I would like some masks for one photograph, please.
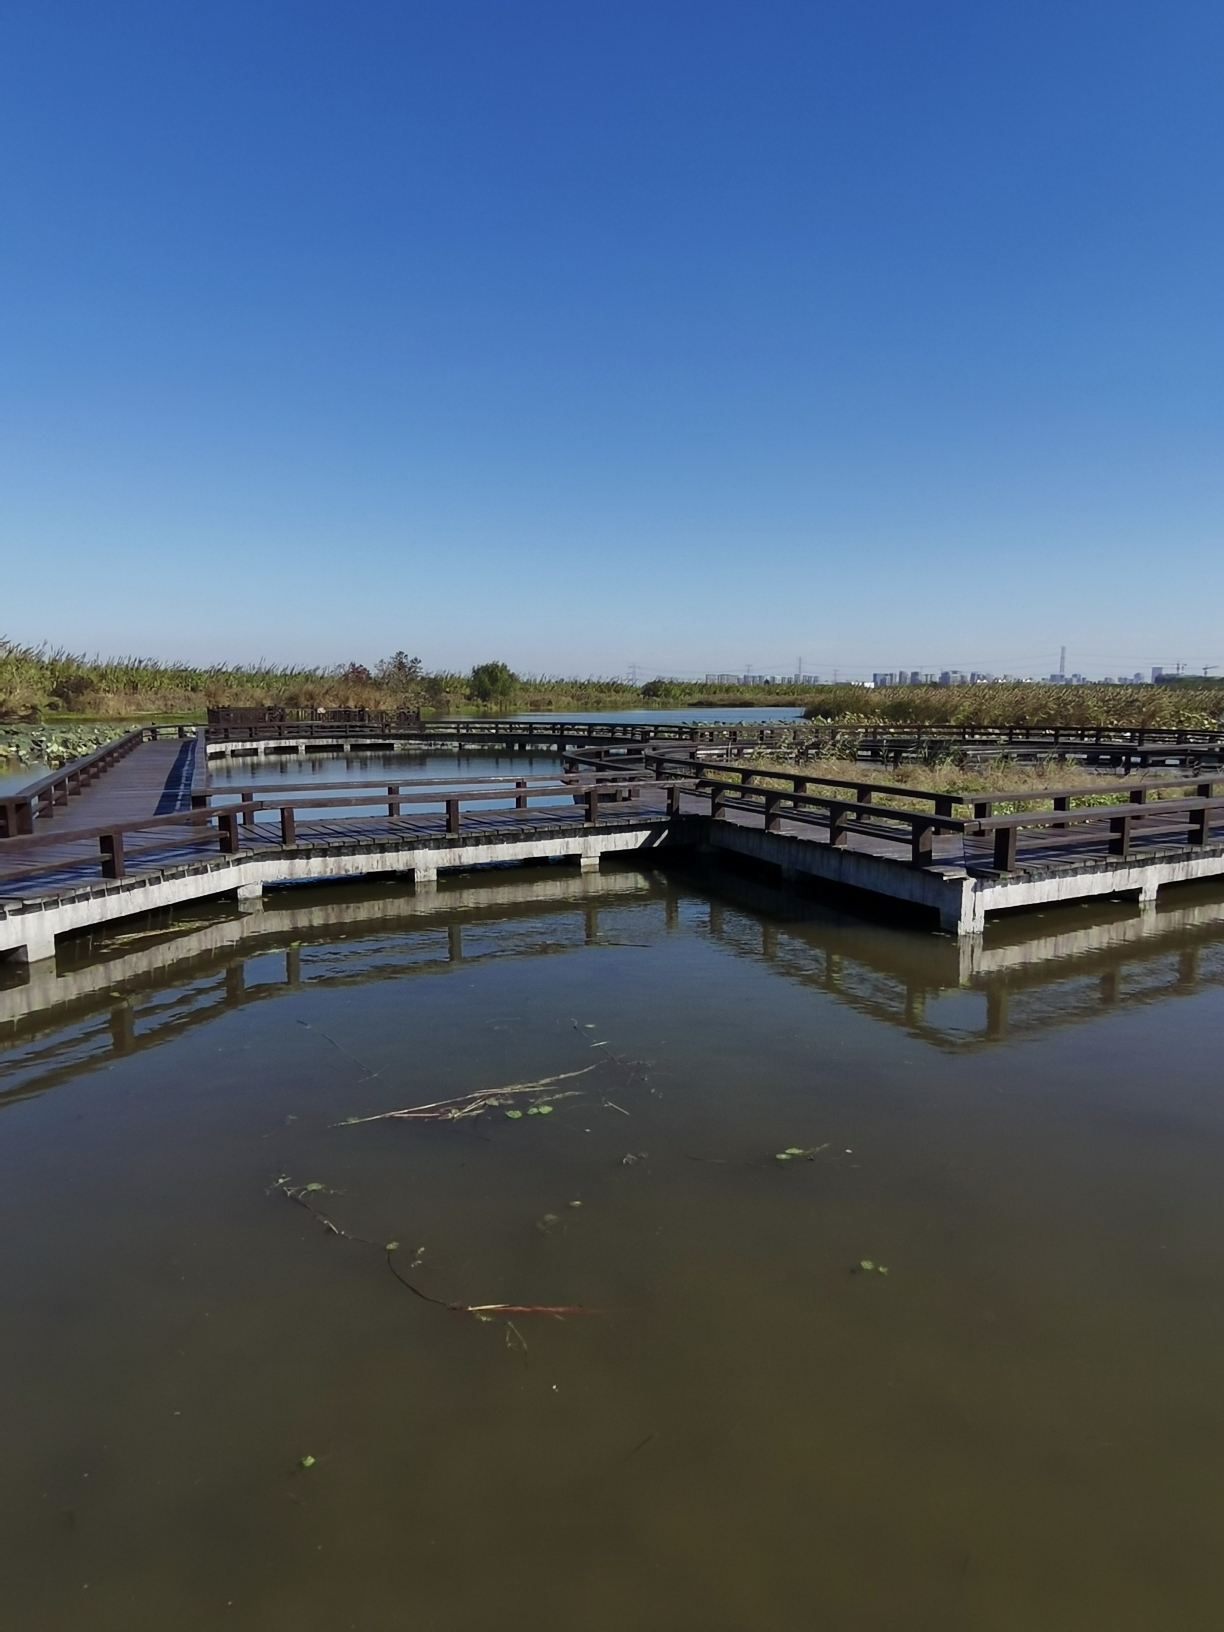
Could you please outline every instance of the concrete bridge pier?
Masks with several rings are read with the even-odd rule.
[[[28,913],[23,916],[25,920],[23,927],[26,937],[24,943],[20,942],[13,948],[13,955],[16,961],[32,965],[46,965],[55,957],[55,935],[42,913]]]

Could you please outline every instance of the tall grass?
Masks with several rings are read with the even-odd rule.
[[[62,715],[95,718],[202,716],[208,706],[321,708],[344,707],[393,708],[407,705],[433,709],[472,707],[471,676],[445,671],[424,673],[389,658],[371,668],[358,662],[330,667],[267,664],[194,666],[133,657],[90,658],[61,649],[31,648],[0,638],[0,720],[32,723]],[[518,678],[513,706],[537,709],[639,704],[640,688],[614,679]]]
[[[426,674],[401,654],[370,667],[357,662],[331,667],[268,664],[195,666],[138,658],[89,658],[60,649],[34,648],[0,639],[0,720],[33,723],[61,716],[85,718],[202,717],[208,706],[322,708],[340,707],[457,709],[476,706],[470,676],[444,670]],[[960,687],[912,686],[876,690],[850,685],[797,688],[789,684],[741,687],[656,679],[641,687],[616,679],[521,676],[507,705],[530,710],[706,706],[803,707],[809,718],[847,724],[883,721],[936,724],[1215,727],[1224,722],[1224,686],[1186,682],[1173,686],[1054,685],[997,683]]]

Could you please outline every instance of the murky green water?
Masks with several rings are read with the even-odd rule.
[[[1216,1628],[1224,1598],[1219,1540],[1224,1477],[1224,1071],[1224,904],[1203,893],[1150,920],[1127,908],[1046,917],[995,935],[973,967],[945,940],[819,913],[789,914],[767,889],[618,872],[586,880],[553,869],[443,887],[432,902],[378,888],[272,894],[262,914],[202,913],[173,933],[115,935],[61,957],[57,1009],[19,1019],[23,987],[5,989],[0,1121],[0,1554],[5,1626],[46,1629],[197,1628],[719,1632]],[[439,1125],[343,1119],[587,1068],[548,1113]],[[600,1314],[475,1318],[414,1297],[392,1276],[382,1245],[395,1239],[399,1271],[442,1303],[578,1304]],[[336,1235],[276,1186],[280,1178],[349,1236]]]

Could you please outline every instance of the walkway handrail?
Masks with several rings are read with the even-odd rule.
[[[1070,808],[1068,802],[1075,799],[1103,799],[1116,794],[1119,802],[1146,804],[1149,793],[1193,787],[1197,798],[1211,798],[1224,777],[1201,774],[1188,777],[1162,777],[1148,781],[1133,781],[1118,787],[1080,784],[1072,787],[982,793],[939,792],[905,785],[892,785],[858,779],[843,779],[755,766],[692,760],[674,754],[646,751],[642,756],[644,763],[657,763],[662,766],[702,767],[707,775],[717,771],[738,773],[747,784],[759,776],[790,783],[796,791],[804,792],[811,784],[855,790],[859,802],[869,803],[876,794],[930,803],[937,814],[953,815],[955,806],[971,807],[976,818],[989,818],[995,805],[1051,802],[1057,812]]]
[[[53,818],[56,806],[66,806],[70,798],[82,792],[86,786],[124,758],[145,740],[157,740],[164,727],[151,724],[128,732],[81,758],[73,760],[42,778],[0,799],[0,837],[9,839],[32,833],[34,820]],[[181,725],[176,728],[180,738],[185,737],[188,728]]]
[[[380,787],[393,794],[405,789],[422,788],[471,787],[486,785],[498,785],[508,789],[531,788],[538,784],[552,786],[566,778],[555,775],[516,776],[512,774],[486,777],[426,778],[416,782],[410,779],[396,779],[393,774],[385,777],[327,782],[313,780],[300,782],[236,783],[227,782],[198,790],[192,795],[193,802],[221,798],[247,798],[254,795]],[[632,777],[632,771],[609,768],[603,779],[607,783]]]
[[[1224,797],[1215,795],[1214,784],[1204,784],[1195,797],[1145,803],[1130,799],[1071,810],[1061,803],[1050,811],[1030,811],[975,819],[953,816],[950,810],[914,812],[879,803],[811,793],[792,786],[791,790],[753,786],[750,772],[739,781],[708,774],[695,778],[696,792],[710,794],[712,817],[725,818],[730,808],[763,812],[765,831],[776,831],[782,819],[828,824],[831,845],[845,844],[851,833],[910,843],[912,864],[925,867],[933,863],[933,837],[939,833],[958,833],[965,837],[994,836],[994,864],[997,871],[1015,870],[1018,835],[1022,829],[1065,829],[1093,824],[1106,825],[1109,856],[1128,857],[1137,828],[1160,822],[1177,827],[1184,818],[1187,844],[1201,847],[1209,842],[1212,818],[1224,815]]]
[[[437,792],[408,783],[399,784],[398,797],[389,793],[338,798],[332,796],[309,799],[246,799],[229,804],[142,817],[85,828],[14,838],[0,847],[0,858],[44,854],[49,847],[97,839],[103,878],[125,878],[124,838],[143,830],[180,826],[204,828],[216,823],[221,854],[235,854],[241,847],[240,827],[253,825],[256,812],[275,809],[280,815],[280,846],[291,849],[297,845],[296,812],[304,810],[383,805],[388,817],[400,817],[402,803],[444,807],[446,814],[446,834],[452,836],[462,831],[462,805],[503,800],[514,791],[516,811],[526,809],[530,798],[552,793],[584,807],[587,825],[600,821],[599,804],[666,787],[668,791],[667,816],[678,815],[681,783],[649,778],[630,783],[617,778],[582,782],[574,778],[528,789],[477,787],[447,788]]]

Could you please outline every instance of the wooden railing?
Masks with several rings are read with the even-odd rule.
[[[1172,779],[1119,790],[1116,801],[1107,798],[1114,790],[1086,787],[990,795],[946,793],[747,768],[725,766],[699,771],[692,782],[696,792],[710,795],[710,815],[721,819],[734,812],[761,814],[766,831],[778,831],[783,820],[825,825],[832,845],[844,845],[853,834],[907,844],[913,866],[929,866],[934,862],[933,839],[942,832],[969,838],[993,837],[993,867],[1000,872],[1016,870],[1019,834],[1037,831],[1066,850],[1104,844],[1109,857],[1130,857],[1136,838],[1155,835],[1197,847],[1208,844],[1213,820],[1224,818],[1224,800],[1215,781]],[[1050,808],[994,814],[994,806],[1005,803],[1048,804]],[[1192,797],[1147,799],[1152,792],[1193,787]],[[877,795],[930,806],[930,810],[914,811],[880,801]],[[956,806],[973,808],[973,817],[956,816]],[[834,788],[830,794],[812,792],[813,785]],[[662,771],[667,756],[652,756]],[[1076,809],[1075,799],[1094,801]]]
[[[617,742],[631,744],[658,741],[723,743],[768,746],[787,742],[794,727],[717,725],[699,726],[679,722],[567,721],[519,721],[499,719],[433,720],[400,725],[375,721],[339,723],[307,719],[300,722],[258,721],[242,725],[218,723],[207,726],[208,743],[282,740],[379,742],[454,743],[488,746],[510,743],[537,744]]]
[[[183,827],[203,841],[215,823],[217,847],[222,855],[235,855],[241,847],[242,829],[254,826],[259,812],[274,812],[278,818],[278,843],[284,849],[298,845],[297,820],[300,812],[353,810],[355,818],[345,818],[358,829],[350,837],[361,840],[362,809],[380,807],[377,819],[386,834],[385,819],[401,817],[403,804],[445,810],[444,834],[451,836],[462,834],[464,806],[493,804],[514,795],[516,815],[527,810],[529,801],[551,795],[582,808],[584,825],[598,824],[603,804],[618,803],[666,788],[666,803],[658,815],[672,817],[679,813],[680,782],[663,783],[653,778],[630,782],[620,777],[585,781],[572,777],[557,781],[517,779],[524,785],[380,784],[380,793],[287,799],[283,788],[266,798],[247,793],[231,803],[89,827],[14,838],[0,847],[1,882],[9,886],[23,875],[57,867],[78,868],[83,859],[63,855],[63,847],[95,841],[103,878],[122,880],[136,854],[126,842],[133,835],[152,831],[158,837]],[[140,854],[152,853],[148,845]]]
[[[84,757],[71,761],[43,778],[0,799],[0,838],[12,838],[33,833],[35,820],[52,818],[57,808],[67,806],[70,799],[80,793],[146,740],[156,740],[170,730],[176,731],[179,738],[184,738],[193,728],[150,725],[126,733]]]

